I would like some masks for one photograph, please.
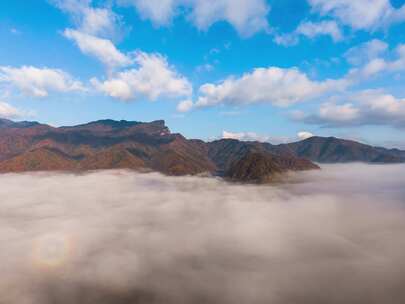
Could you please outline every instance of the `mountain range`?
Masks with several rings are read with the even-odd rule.
[[[324,163],[359,162],[378,163],[398,163],[405,162],[405,151],[371,146],[352,141],[329,137],[313,137],[299,142],[277,145],[258,142],[244,142],[232,139],[223,139],[210,142],[199,140],[187,139],[180,134],[171,133],[163,120],[159,120],[147,123],[132,121],[101,120],[81,125],[57,128],[36,122],[15,122],[0,118],[0,172],[50,171],[78,171],[121,168],[145,171],[156,171],[169,175],[194,175],[207,173],[224,177],[232,180],[246,182],[266,182],[285,172],[315,169],[320,168],[313,162]]]

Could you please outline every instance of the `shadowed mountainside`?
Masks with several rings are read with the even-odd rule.
[[[232,180],[259,182],[270,180],[273,175],[292,170],[306,170],[319,168],[311,160],[321,162],[339,162],[358,161],[391,163],[405,161],[405,152],[398,150],[389,150],[367,146],[354,142],[330,138],[315,137],[301,142],[283,145],[273,145],[269,143],[247,142],[225,139],[207,143],[200,140],[188,140],[180,134],[171,133],[164,121],[160,120],[147,123],[127,121],[102,120],[76,126],[56,128],[35,122],[15,122],[8,120],[0,120],[0,172],[12,172],[62,170],[74,171],[124,168],[128,169],[157,171],[169,175],[193,175],[205,173],[224,176]]]
[[[267,153],[248,152],[243,157],[236,161],[229,167],[225,173],[225,177],[231,180],[238,181],[260,183],[265,183],[275,181],[284,173],[288,171],[300,171],[314,169],[319,169],[319,167],[308,160],[304,159],[278,156]]]

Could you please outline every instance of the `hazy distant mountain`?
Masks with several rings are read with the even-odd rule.
[[[405,151],[397,149],[387,149],[380,147],[375,147],[353,141],[331,137],[312,137],[305,140],[293,143],[273,145],[269,143],[249,142],[241,142],[237,140],[229,139],[224,139],[208,143],[210,147],[210,155],[215,158],[220,166],[228,166],[237,159],[244,155],[247,151],[268,152],[274,155],[303,158],[320,163],[341,163],[354,162],[377,163],[401,163],[405,162]]]
[[[397,149],[388,149],[362,144],[354,141],[335,138],[333,137],[313,137],[299,142],[278,146],[284,149],[290,149],[294,155],[322,163],[362,162],[375,163],[398,163],[405,162],[405,152]]]
[[[290,170],[305,170],[319,168],[309,160],[321,162],[339,162],[358,161],[392,163],[405,161],[405,152],[398,150],[388,150],[381,148],[376,148],[354,142],[331,138],[315,137],[301,142],[284,145],[272,145],[268,143],[246,142],[225,139],[207,143],[200,140],[188,140],[180,134],[173,134],[161,120],[148,123],[125,121],[102,120],[76,126],[56,128],[35,122],[15,122],[7,120],[0,120],[0,172],[15,172],[49,170],[65,170],[74,171],[123,168],[139,170],[151,170],[170,175],[193,175],[207,172],[236,180],[253,182],[270,180],[273,175]]]

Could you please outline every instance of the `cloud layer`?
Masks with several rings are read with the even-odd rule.
[[[225,21],[232,25],[242,36],[248,36],[262,30],[267,30],[269,26],[267,19],[267,15],[270,9],[265,0],[185,0],[120,0],[119,3],[134,6],[140,14],[142,18],[151,20],[156,25],[161,26],[170,24],[174,17],[179,14],[185,13],[187,18],[200,30],[206,30],[215,23],[221,21]]]
[[[349,26],[355,30],[375,30],[389,25],[396,22],[400,22],[405,20],[405,6],[403,6],[399,9],[395,9],[391,4],[390,0],[358,0],[354,1],[350,0],[307,0],[312,7],[313,11],[318,13],[323,16],[329,16],[333,17],[343,25]]]
[[[345,29],[349,29],[353,31],[357,31],[361,30],[373,33],[378,30],[383,30],[396,23],[400,23],[405,21],[405,5],[397,9],[392,6],[390,0],[308,0],[312,13],[319,15],[322,19],[316,22],[310,21],[304,21],[299,24],[295,31],[290,33],[276,34],[273,40],[278,44],[286,46],[298,45],[300,36],[305,36],[312,39],[318,36],[325,35],[329,35],[335,43],[343,40]]]
[[[332,20],[325,20],[319,22],[305,21],[299,24],[299,25],[293,33],[279,34],[275,35],[274,40],[275,43],[285,46],[290,46],[298,44],[301,36],[304,36],[313,39],[319,36],[325,35],[329,35],[334,42],[342,41],[344,35],[336,22]]]
[[[185,177],[173,178],[152,174],[141,175],[123,171],[98,172],[83,175],[43,174],[0,175],[0,241],[5,244],[0,253],[2,278],[0,282],[0,302],[6,304],[96,303],[103,304],[146,303],[275,303],[365,303],[372,304],[405,301],[403,282],[405,275],[405,242],[403,236],[405,225],[404,194],[405,171],[403,166],[372,166],[351,164],[324,167],[322,171],[291,175],[292,183],[269,187],[230,185],[215,179]]]
[[[80,32],[95,36],[101,36],[107,38],[114,38],[120,30],[121,21],[119,16],[114,13],[109,7],[92,7],[92,0],[48,0],[55,6],[72,17],[73,22]]]
[[[383,125],[401,128],[405,128],[405,99],[401,99],[381,91],[371,90],[341,96],[340,101],[332,101],[324,103],[320,106],[318,113],[306,115],[301,113],[296,114],[295,118],[311,124],[317,124],[326,127],[342,127],[364,125]]]

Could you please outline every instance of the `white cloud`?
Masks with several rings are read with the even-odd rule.
[[[0,174],[0,237],[4,244],[0,252],[1,274],[0,294],[2,304],[53,304],[57,303],[92,304],[152,303],[156,304],[189,303],[301,303],[305,304],[334,303],[405,303],[403,280],[405,276],[404,247],[405,214],[403,204],[405,193],[405,165],[383,166],[356,164],[322,165],[323,169],[289,174],[289,183],[275,183],[271,186],[229,184],[218,178],[180,177],[175,178],[154,174],[137,174],[131,171],[101,171],[83,174],[40,173],[34,174]]]
[[[156,25],[160,26],[169,24],[174,16],[176,11],[176,8],[179,4],[177,0],[119,0],[118,2],[122,4],[131,5],[135,7],[143,19],[148,19],[152,21]]]
[[[405,7],[398,9],[396,9],[391,5],[390,0],[307,0],[312,7],[313,11],[318,13],[323,16],[332,16],[342,24],[349,26],[356,30],[375,30],[395,22],[400,22],[405,20]]]
[[[84,12],[84,17],[80,29],[84,32],[95,35],[99,35],[108,34],[113,35],[115,31],[116,22],[117,17],[109,10],[105,9],[99,9],[87,8]]]
[[[400,71],[405,70],[405,44],[400,44],[396,49],[397,59],[390,62],[388,62],[388,66],[389,70],[396,71]]]
[[[218,21],[226,21],[233,25],[241,35],[250,35],[268,27],[268,22],[266,17],[269,10],[267,3],[263,0],[213,0],[209,1],[205,0],[194,1],[193,11],[191,17],[195,25],[200,29],[205,30]]]
[[[252,141],[267,142],[270,140],[270,136],[260,135],[254,132],[244,132],[236,133],[225,131],[223,131],[222,136],[223,139],[233,139],[241,141]]]
[[[327,92],[342,90],[348,86],[346,79],[336,80],[314,81],[309,79],[307,75],[295,68],[285,69],[275,67],[258,68],[249,73],[244,74],[242,77],[238,78],[231,77],[218,84],[207,83],[200,88],[200,95],[195,104],[196,107],[205,107],[223,104],[245,105],[259,103],[267,103],[279,106],[286,106],[313,98],[318,97]]]
[[[273,144],[281,144],[293,142],[297,140],[297,139],[302,140],[309,138],[314,136],[314,134],[305,131],[297,133],[297,137],[279,136],[272,136],[259,134],[255,132],[233,132],[223,131],[221,139],[233,139],[241,141],[250,141],[267,142]]]
[[[51,0],[51,3],[63,11],[71,15],[79,31],[91,35],[107,37],[114,37],[118,33],[120,25],[120,18],[108,8],[96,8],[91,6],[91,1],[87,0]]]
[[[318,23],[310,22],[304,22],[300,24],[296,30],[297,34],[303,35],[312,39],[320,35],[330,35],[335,42],[343,40],[343,35],[339,27],[336,22],[332,21],[322,21]]]
[[[274,42],[279,45],[285,46],[287,47],[297,45],[299,42],[299,36],[294,32],[292,33],[290,33],[278,34],[274,36]]]
[[[29,66],[23,66],[20,68],[0,66],[0,82],[7,86],[11,86],[20,90],[25,94],[37,97],[44,97],[48,96],[49,92],[61,92],[82,91],[86,90],[80,82],[73,79],[70,75],[63,71],[58,69],[40,68]]]
[[[26,116],[30,116],[29,113],[16,108],[9,104],[5,102],[0,101],[0,118],[13,119],[17,119]]]
[[[303,140],[313,137],[314,137],[314,134],[310,132],[304,131],[302,131],[297,134],[298,139]]]
[[[87,55],[94,56],[110,69],[129,65],[133,62],[127,55],[122,53],[116,48],[111,39],[116,38],[120,31],[121,19],[109,8],[92,7],[92,0],[50,0],[50,2],[63,11],[71,15],[76,27],[75,29],[66,29],[63,34],[67,38],[75,42],[82,52]]]
[[[289,143],[294,141],[297,139],[286,136],[277,136],[263,135],[253,132],[242,132],[236,133],[225,131],[223,131],[222,138],[223,139],[233,139],[241,141],[254,141],[261,142],[266,143],[264,142],[270,143],[275,145]]]
[[[149,19],[155,24],[159,26],[168,25],[175,16],[177,14],[183,13],[187,14],[187,18],[200,30],[206,30],[215,23],[221,21],[225,21],[231,24],[241,35],[246,36],[250,35],[259,31],[268,29],[267,15],[270,9],[265,0],[122,0],[118,2],[122,4],[132,5],[137,9],[143,19]]]
[[[304,115],[298,118],[298,119],[308,123],[329,127],[342,127],[356,125],[383,125],[401,128],[405,128],[405,99],[397,98],[391,95],[378,90],[367,90],[360,92],[351,94],[345,97],[340,97],[341,102],[335,101],[322,104],[318,113],[310,115]]]
[[[381,73],[390,73],[397,72],[405,70],[405,44],[399,44],[395,50],[396,59],[390,60],[380,57],[375,57],[379,55],[374,53],[370,52],[370,47],[372,50],[374,43],[374,49],[376,42],[371,42],[371,46],[359,46],[364,48],[363,51],[359,51],[362,56],[366,57],[367,55],[365,50],[369,50],[369,58],[362,67],[352,69],[349,73],[347,77],[356,80],[362,79],[366,79],[377,75]],[[374,50],[374,52],[378,52],[382,53],[382,50],[378,51]],[[378,47],[383,48],[383,44]]]
[[[389,67],[386,61],[382,59],[378,58],[376,58],[367,63],[363,68],[359,69],[360,70],[355,69],[352,71],[355,77],[359,76],[363,78],[369,78],[374,76],[389,69]]]
[[[308,21],[307,22],[303,22],[291,33],[287,33],[275,35],[274,40],[275,43],[280,45],[287,46],[292,46],[298,44],[300,39],[300,36],[304,36],[313,39],[316,37],[324,35],[329,35],[333,40],[335,42],[341,41],[343,38],[343,34],[340,29],[337,22],[328,20],[330,21],[322,21],[317,23]]]
[[[182,113],[187,112],[189,112],[193,107],[193,101],[188,99],[180,102],[177,107],[177,111]]]
[[[382,41],[377,39],[372,40],[350,49],[345,53],[345,57],[350,64],[355,65],[362,65],[375,59],[378,58],[388,50],[388,44]]]
[[[101,81],[95,78],[90,80],[96,89],[112,97],[127,101],[134,100],[145,97],[152,101],[161,97],[172,98],[190,96],[192,92],[192,87],[189,81],[175,70],[168,62],[166,58],[159,54],[149,54],[142,52],[135,53],[135,62],[139,67],[127,70],[116,74],[105,81]]]
[[[351,121],[357,119],[359,114],[359,110],[351,103],[347,103],[340,105],[339,105],[332,103],[325,103],[320,107],[319,116],[323,118],[321,119],[329,120],[333,120],[339,122],[343,122]]]
[[[64,36],[69,39],[74,41],[82,52],[88,55],[94,56],[108,67],[113,68],[123,66],[127,66],[133,63],[132,62],[131,58],[118,50],[110,40],[96,37],[76,30],[70,29],[66,29],[64,32]]]
[[[386,73],[391,73],[400,72],[405,70],[405,45],[398,45],[395,51],[395,56],[390,56],[390,60],[377,56],[382,53],[386,47],[384,43],[380,41],[372,41],[367,44],[356,49],[349,51],[350,60],[357,61],[354,57],[364,53],[370,60],[365,61],[362,65],[354,67],[343,77],[339,79],[313,80],[305,73],[296,68],[281,68],[277,67],[257,68],[250,72],[238,77],[231,76],[218,83],[206,83],[199,88],[199,93],[192,107],[188,109],[214,106],[223,104],[230,105],[247,105],[260,103],[271,104],[277,106],[289,106],[301,102],[311,100],[338,92],[342,92],[346,89],[352,86],[366,81],[373,77]],[[346,105],[341,111],[348,111],[349,105]]]
[[[199,73],[210,72],[212,71],[216,68],[211,64],[207,63],[205,64],[204,64],[197,66],[195,70],[197,70],[195,71]]]

